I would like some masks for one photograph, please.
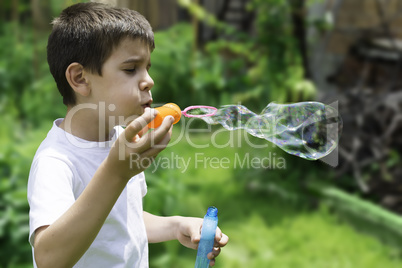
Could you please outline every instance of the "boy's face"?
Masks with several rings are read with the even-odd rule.
[[[105,120],[110,124],[116,125],[125,123],[129,117],[131,122],[135,117],[144,113],[144,109],[152,104],[152,96],[150,91],[154,84],[153,79],[149,76],[148,71],[151,65],[150,56],[150,50],[147,44],[140,39],[135,39],[127,38],[122,40],[118,46],[113,50],[111,55],[105,62],[102,68],[102,76],[90,73],[86,74],[90,82],[92,102],[96,104],[105,103]],[[113,117],[114,123],[110,122]]]

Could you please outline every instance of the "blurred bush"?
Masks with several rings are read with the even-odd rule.
[[[26,263],[31,263],[31,248],[28,242],[28,206],[26,198],[26,188],[29,170],[33,156],[40,142],[44,137],[49,127],[46,123],[50,122],[56,117],[61,117],[64,109],[59,94],[55,88],[52,76],[44,73],[48,72],[44,53],[46,40],[41,40],[36,48],[33,39],[33,33],[31,28],[19,26],[19,31],[24,31],[23,35],[15,34],[16,24],[7,22],[0,27],[0,123],[0,246],[0,267],[14,267]],[[36,67],[34,57],[43,57]],[[35,77],[35,73],[40,73],[40,76]],[[45,125],[42,132],[40,125]]]
[[[270,102],[292,102],[315,99],[316,91],[314,84],[309,80],[305,78],[305,73],[296,39],[292,31],[292,22],[290,16],[291,5],[287,1],[255,0],[249,3],[250,12],[256,12],[256,34],[247,33],[236,31],[233,27],[222,22],[211,19],[211,14],[206,14],[199,5],[191,4],[186,5],[190,12],[202,19],[207,19],[209,26],[214,27],[221,37],[216,40],[208,42],[202,49],[195,49],[193,25],[187,24],[178,24],[165,31],[156,33],[155,38],[157,47],[152,55],[153,65],[151,73],[156,83],[153,92],[155,100],[159,102],[168,102],[175,101],[181,106],[185,106],[197,104],[216,105],[241,103],[258,112]]]
[[[38,126],[42,122],[48,120],[52,120],[57,116],[63,116],[65,108],[62,104],[60,95],[55,88],[54,81],[48,69],[46,58],[46,38],[34,43],[32,29],[28,27],[20,26],[20,31],[24,31],[24,35],[16,35],[14,31],[15,27],[13,23],[3,24],[0,30],[0,85],[1,89],[0,110],[1,116],[11,117],[15,120],[21,122],[25,125]]]

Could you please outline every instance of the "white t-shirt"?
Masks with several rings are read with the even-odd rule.
[[[122,127],[116,127],[113,140],[105,142],[91,142],[75,137],[58,127],[63,119],[58,119],[54,123],[52,128],[36,152],[30,171],[28,183],[28,200],[30,207],[29,219],[30,227],[29,241],[33,246],[34,236],[34,231],[41,226],[50,225],[60,217],[75,201],[80,195],[88,184],[98,167],[107,156],[113,142],[122,131]],[[88,250],[77,263],[74,267],[96,268],[103,267],[111,268],[120,267],[148,267],[148,245],[143,216],[143,208],[142,199],[147,191],[144,173],[141,173],[130,179],[114,206],[96,238]]]

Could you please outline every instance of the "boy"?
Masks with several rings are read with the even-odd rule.
[[[33,248],[34,267],[148,267],[148,242],[152,243],[177,239],[185,246],[195,249],[199,241],[202,219],[181,217],[159,217],[143,211],[142,200],[147,191],[143,172],[151,163],[158,153],[166,147],[170,139],[173,117],[167,117],[159,128],[148,132],[146,126],[154,117],[149,107],[152,102],[151,91],[153,81],[147,72],[151,66],[150,54],[155,46],[151,27],[144,17],[132,10],[115,8],[97,3],[80,3],[65,9],[53,24],[53,29],[48,41],[48,63],[67,108],[66,118],[56,120],[46,138],[39,147],[32,164],[28,185],[28,199],[30,206],[30,233],[29,240]],[[212,265],[222,246],[227,243],[228,237],[217,229],[215,247],[209,255]],[[124,131],[117,125],[128,125]]]

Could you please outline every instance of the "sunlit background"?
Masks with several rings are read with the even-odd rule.
[[[402,166],[401,161],[402,135],[402,1],[396,0],[118,0],[104,2],[137,10],[149,20],[155,32],[156,48],[152,55],[152,66],[150,73],[154,80],[153,97],[155,103],[175,102],[182,108],[196,104],[219,106],[240,103],[259,114],[269,102],[286,103],[308,101],[319,101],[337,108],[343,119],[343,128],[339,149],[322,161],[309,161],[287,154],[272,144],[250,136],[243,131],[225,131],[219,126],[210,127],[201,121],[193,121],[190,128],[185,118],[175,127],[171,145],[159,156],[160,160],[146,171],[148,190],[145,200],[145,210],[160,215],[177,215],[203,217],[208,207],[214,204],[219,210],[219,226],[231,239],[217,260],[216,267],[361,268],[402,267]],[[51,29],[50,23],[66,6],[85,1],[35,0],[0,0],[0,268],[32,267],[31,249],[28,240],[28,206],[26,198],[26,187],[29,169],[34,153],[55,119],[64,116],[65,110],[46,62],[46,42]],[[196,251],[182,247],[176,240],[170,242],[150,245],[150,267],[194,267]]]

